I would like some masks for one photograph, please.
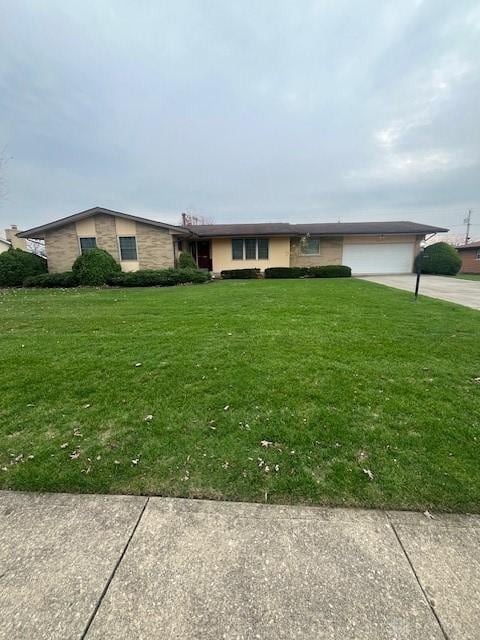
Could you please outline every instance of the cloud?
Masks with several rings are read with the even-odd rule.
[[[321,220],[412,217],[429,223],[456,224],[467,206],[479,208],[478,180],[480,139],[477,110],[480,99],[480,14],[475,2],[438,3],[431,0],[379,4],[369,0],[357,6],[346,0],[238,2],[230,0],[124,3],[108,0],[91,3],[55,0],[41,4],[30,0],[4,5],[0,27],[0,144],[12,158],[6,172],[8,197],[0,203],[0,219],[26,227],[97,204],[174,222],[187,207],[221,221],[274,220]]]

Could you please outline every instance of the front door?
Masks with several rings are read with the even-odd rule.
[[[210,271],[212,270],[212,263],[210,255],[210,240],[197,241],[197,264],[200,269],[206,269]]]

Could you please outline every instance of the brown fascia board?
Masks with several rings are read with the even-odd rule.
[[[191,232],[186,228],[173,225],[125,213],[107,209],[102,207],[93,207],[93,208],[59,219],[47,224],[38,226],[18,233],[17,236],[23,238],[29,238],[42,239],[45,232],[88,217],[99,214],[106,214],[147,224],[167,229],[183,235],[191,235]]]

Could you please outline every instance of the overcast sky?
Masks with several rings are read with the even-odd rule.
[[[211,217],[217,222],[268,221],[314,221],[403,219],[445,225],[460,233],[466,209],[473,207],[473,236],[480,236],[480,5],[478,0],[362,0],[217,0],[47,0],[0,0],[0,147],[7,162],[3,172],[6,193],[0,203],[1,225],[16,223],[23,229],[97,205],[176,223],[183,209]]]

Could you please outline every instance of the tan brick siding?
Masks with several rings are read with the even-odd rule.
[[[137,249],[140,269],[154,269],[174,267],[173,239],[168,230],[137,222],[136,226],[137,234]]]
[[[70,271],[74,261],[79,254],[79,248],[75,225],[73,223],[64,226],[58,229],[52,230],[45,233],[45,246],[49,272],[53,273]]]
[[[463,273],[480,274],[480,260],[477,260],[476,257],[477,252],[480,248],[473,248],[460,251],[459,250],[459,254],[462,260],[462,264],[461,271]]]
[[[337,237],[324,238],[320,238],[320,255],[307,256],[301,255],[300,238],[291,238],[290,243],[290,266],[306,267],[315,266],[341,264],[343,248],[343,241],[342,237]]]
[[[97,244],[98,248],[108,251],[118,263],[120,261],[116,231],[115,218],[114,216],[106,214],[99,214],[94,217],[95,221]]]

